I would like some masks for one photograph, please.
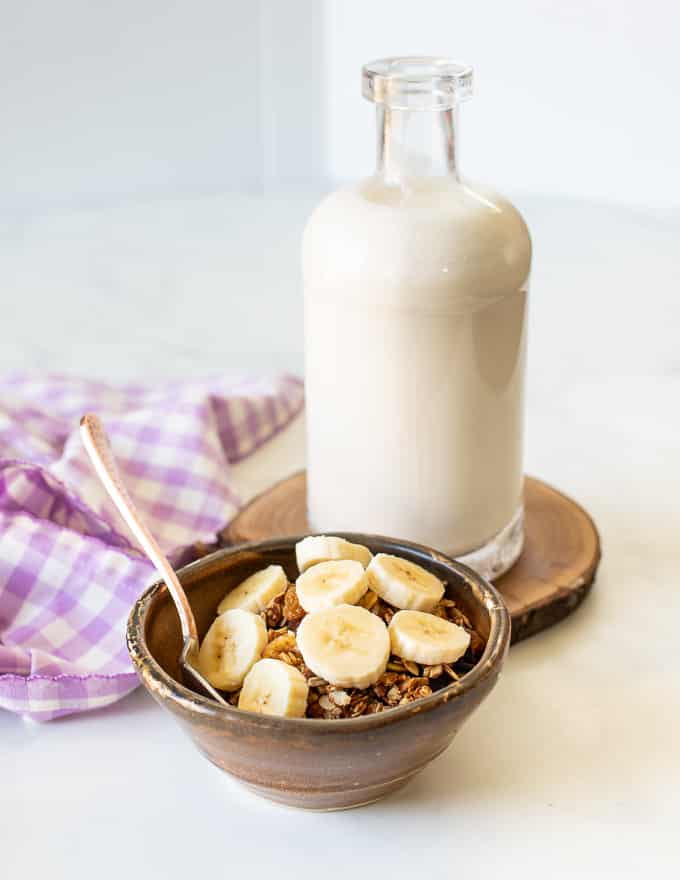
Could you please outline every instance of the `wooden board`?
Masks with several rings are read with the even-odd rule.
[[[590,516],[574,501],[542,481],[527,476],[525,483],[525,545],[517,564],[495,582],[513,617],[513,643],[548,628],[574,611],[587,595],[593,583],[600,557],[600,542],[597,530]],[[280,482],[245,506],[219,536],[223,543],[230,544],[305,533],[309,531],[306,519],[306,479],[303,471]]]

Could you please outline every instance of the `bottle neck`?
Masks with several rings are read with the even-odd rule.
[[[450,177],[458,178],[456,141],[457,125],[457,109],[424,111],[420,110],[397,110],[378,103],[377,108],[377,164],[376,173],[389,183],[397,184],[409,178]]]

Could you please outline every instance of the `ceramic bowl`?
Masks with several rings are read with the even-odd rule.
[[[158,583],[146,590],[133,607],[127,626],[128,649],[144,686],[163,708],[175,716],[199,749],[208,759],[261,796],[293,806],[318,810],[342,809],[369,803],[401,787],[448,747],[463,723],[490,692],[498,678],[510,641],[510,616],[494,587],[468,568],[424,546],[366,534],[336,533],[372,549],[405,557],[431,571],[447,584],[447,595],[457,601],[487,643],[479,663],[461,679],[423,699],[373,715],[337,720],[278,718],[220,706],[183,685],[178,663],[181,641],[178,617],[165,587]],[[177,572],[192,604],[201,638],[214,618],[216,607],[227,591],[256,570],[273,563],[282,564],[292,582],[297,574],[294,549],[297,538],[284,538],[219,550]]]

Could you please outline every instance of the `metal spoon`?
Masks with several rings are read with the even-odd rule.
[[[183,648],[179,658],[180,666],[194,684],[204,693],[223,705],[229,705],[197,669],[195,664],[198,653],[199,643],[195,619],[186,594],[172,566],[142,520],[122,481],[107,435],[99,418],[93,414],[87,414],[81,419],[80,428],[82,440],[100,480],[130,529],[161,576],[175,604],[179,617],[183,642]]]

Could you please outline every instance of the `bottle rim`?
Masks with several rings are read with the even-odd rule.
[[[433,56],[393,56],[372,61],[362,66],[362,94],[366,99],[393,109],[414,110],[446,110],[471,97],[473,86],[473,72],[470,65],[446,58]]]

